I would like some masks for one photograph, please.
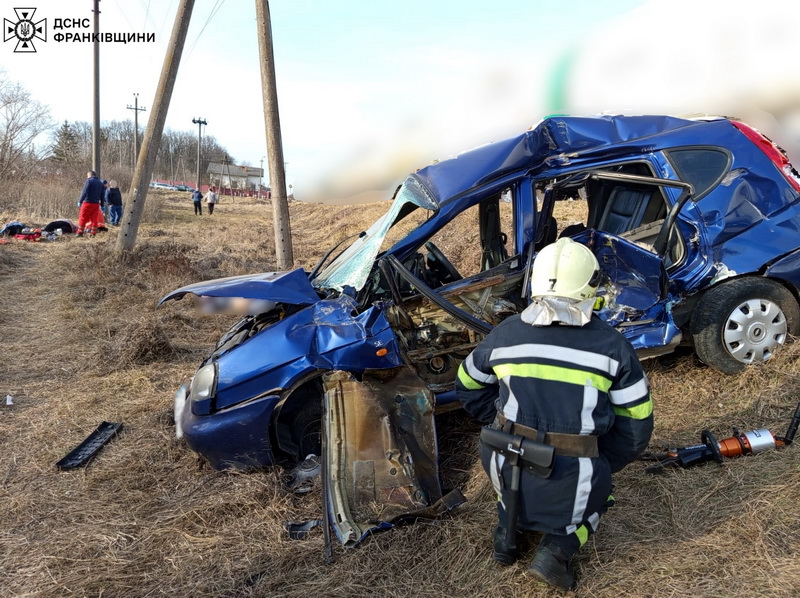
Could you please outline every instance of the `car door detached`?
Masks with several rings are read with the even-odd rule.
[[[772,357],[776,349],[786,341],[788,335],[797,335],[800,331],[800,309],[793,294],[781,284],[769,279],[757,277],[746,277],[719,283],[704,293],[694,310],[691,321],[691,330],[697,355],[706,364],[729,374],[739,373],[746,365],[766,361]]]
[[[466,499],[456,489],[443,497],[439,477],[436,433],[433,415],[434,398],[424,382],[408,366],[386,370],[366,370],[359,380],[349,372],[335,371],[323,376],[324,394],[323,466],[327,514],[336,537],[344,546],[354,546],[373,531],[390,527],[406,517],[434,518],[459,505]]]

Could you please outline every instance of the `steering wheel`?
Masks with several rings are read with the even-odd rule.
[[[444,255],[439,248],[429,241],[423,245],[428,252],[426,260],[427,266],[443,284],[462,279],[462,277],[455,268]]]

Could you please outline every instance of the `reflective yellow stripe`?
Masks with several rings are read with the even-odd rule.
[[[588,540],[589,534],[587,527],[584,525],[582,525],[574,532],[580,542],[580,546],[583,546],[586,542]]]
[[[612,408],[616,415],[623,417],[627,417],[639,420],[645,419],[651,415],[653,411],[653,405],[652,400],[648,400],[648,401],[639,405],[628,408],[623,408],[615,406]]]
[[[463,364],[459,367],[458,374],[458,378],[461,383],[466,389],[471,390],[476,390],[485,388],[485,386],[476,381],[471,377],[467,373],[464,368]]]
[[[495,366],[493,370],[498,378],[513,376],[555,381],[584,386],[589,382],[600,391],[607,392],[611,385],[612,381],[600,375],[580,370],[556,366],[540,364],[514,364],[508,363]]]

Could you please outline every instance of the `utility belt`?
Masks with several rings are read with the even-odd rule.
[[[501,432],[507,437],[521,436],[529,440],[555,448],[555,454],[567,457],[600,457],[600,452],[597,446],[597,436],[590,436],[579,434],[561,434],[554,432],[548,432],[544,433],[539,430],[514,422],[506,418],[502,413],[498,413],[493,426],[488,429],[494,432]],[[484,441],[497,451],[495,443]]]

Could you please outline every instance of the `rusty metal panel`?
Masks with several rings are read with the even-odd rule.
[[[402,367],[388,370],[367,371],[359,382],[351,373],[339,371],[324,376],[327,447],[329,502],[333,527],[341,541],[346,544],[358,541],[368,530],[430,506],[441,498],[438,470],[436,436],[433,415],[433,397],[422,381],[411,368]]]

